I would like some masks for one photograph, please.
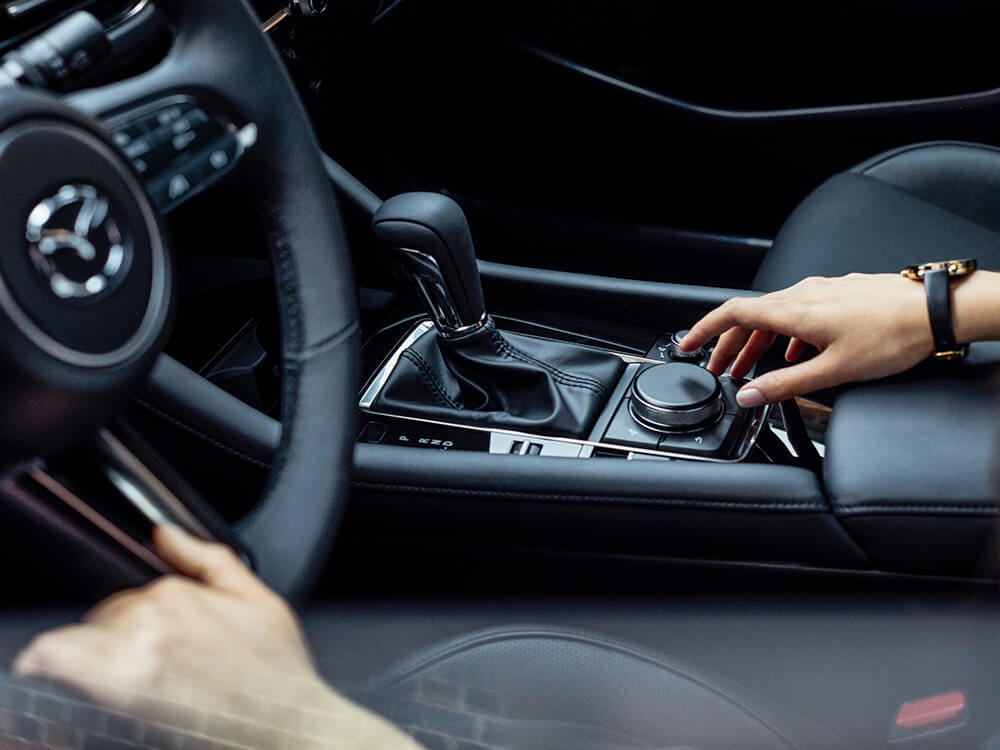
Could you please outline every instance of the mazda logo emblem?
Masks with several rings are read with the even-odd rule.
[[[127,247],[107,199],[91,185],[65,185],[53,196],[41,201],[31,212],[27,221],[26,238],[29,244],[29,254],[36,269],[47,281],[52,292],[61,299],[87,299],[103,294],[127,274],[130,259]]]

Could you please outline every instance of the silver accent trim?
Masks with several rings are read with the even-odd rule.
[[[709,463],[739,463],[749,455],[767,421],[771,406],[767,405],[754,410],[751,415],[751,425],[738,449],[736,457],[731,459],[722,459],[650,449],[645,449],[611,443],[539,435],[531,433],[462,424],[381,412],[372,407],[383,387],[396,368],[403,353],[423,337],[434,330],[435,326],[430,320],[421,322],[409,333],[370,379],[363,391],[359,401],[359,408],[365,413],[374,417],[397,419],[415,423],[486,433],[490,435],[491,449],[502,438],[520,439],[543,444],[542,457],[560,455],[545,452],[545,445],[579,446],[578,458],[590,458],[595,448],[620,451],[628,457],[633,453],[660,457]],[[618,352],[598,347],[590,348],[617,356],[627,364],[662,364],[662,362],[631,354]],[[564,453],[559,457],[572,457],[572,451],[568,450],[569,456]],[[507,440],[507,450],[499,452],[507,453],[510,444]]]
[[[434,325],[429,321],[424,321],[416,326],[414,330],[404,339],[396,350],[385,362],[366,387],[361,397],[359,407],[365,410],[369,410],[381,391],[385,384],[396,368],[403,352],[407,350],[429,332],[434,329]]]
[[[127,275],[131,265],[131,250],[118,225],[108,199],[90,184],[69,184],[63,186],[53,195],[39,202],[30,213],[26,224],[25,237],[29,243],[29,254],[36,269],[49,283],[50,291],[60,299],[86,299],[98,296],[110,290],[115,282]],[[56,262],[57,252],[71,249],[82,263],[97,260],[98,250],[92,239],[98,230],[102,231],[108,247],[107,255],[102,266],[83,281],[76,281],[66,276]],[[59,224],[50,225],[60,210],[79,205],[73,225]]]
[[[448,339],[471,333],[485,326],[489,317],[484,309],[477,320],[470,321],[463,319],[457,308],[451,291],[436,258],[420,250],[399,247],[394,249],[402,268],[416,286],[440,334]]]
[[[758,437],[765,424],[770,406],[760,407],[761,415],[753,414],[751,427],[739,449],[738,456],[729,460],[654,449],[646,449],[618,444],[567,438],[559,438],[523,432],[496,429],[388,413],[365,409],[365,413],[376,418],[384,418],[397,419],[420,424],[428,424],[441,427],[454,428],[490,434],[492,443],[495,438],[508,438],[520,440],[527,440],[538,443],[558,443],[562,445],[580,446],[581,450],[579,458],[588,458],[594,449],[603,449],[619,451],[626,454],[638,454],[706,463],[718,463],[729,464],[742,462],[756,443]],[[543,448],[542,457],[553,456],[553,453],[546,453]]]
[[[718,400],[692,410],[680,410],[658,407],[651,407],[634,392],[629,400],[628,408],[632,417],[640,424],[654,431],[666,434],[683,434],[693,431],[698,428],[706,429],[718,423],[725,414],[725,404],[720,392]],[[667,413],[671,414],[672,425],[659,424],[643,412],[640,408],[654,411],[657,415]],[[711,413],[714,409],[718,413]]]
[[[236,138],[239,149],[238,157],[241,155],[256,144],[259,136],[259,130],[256,123],[250,122],[236,132]]]
[[[24,14],[41,8],[51,3],[54,0],[14,0],[4,4],[5,10],[10,17],[16,18]]]
[[[139,0],[124,12],[115,17],[107,28],[108,31],[113,31],[130,21],[139,15],[151,5],[152,0]]]
[[[651,428],[655,431],[667,433],[685,432],[698,427],[709,427],[720,420],[725,411],[724,397],[721,384],[716,377],[714,392],[707,398],[693,406],[685,409],[659,406],[651,403],[638,392],[637,383],[644,373],[640,373],[633,381],[629,390],[631,397],[628,407],[631,415],[640,423]],[[657,367],[678,366],[682,365],[666,363]],[[649,368],[646,373],[652,372],[654,368]]]

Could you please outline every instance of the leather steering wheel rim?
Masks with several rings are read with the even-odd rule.
[[[124,110],[181,93],[229,112],[238,121],[257,124],[258,140],[236,168],[249,209],[261,213],[272,260],[281,319],[282,437],[265,494],[255,509],[235,526],[236,535],[248,547],[263,581],[292,601],[304,595],[323,564],[348,489],[357,383],[359,326],[350,260],[339,211],[308,116],[276,50],[260,30],[258,20],[245,0],[158,0],[157,5],[174,32],[173,45],[164,59],[151,70],[128,80],[71,95],[65,101],[79,111],[96,118],[109,118]]]

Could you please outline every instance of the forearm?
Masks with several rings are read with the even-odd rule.
[[[952,295],[952,314],[956,340],[963,343],[985,340],[1000,340],[1000,272],[978,271],[966,278],[955,282]]]

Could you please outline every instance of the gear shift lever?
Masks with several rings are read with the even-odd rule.
[[[454,200],[440,194],[419,192],[403,194],[386,200],[374,215],[373,224],[376,240],[390,250],[404,271],[416,285],[425,302],[440,336],[453,339],[470,333],[486,325],[487,317],[472,238],[464,212]]]
[[[585,438],[624,367],[622,360],[608,353],[571,343],[500,332],[486,312],[471,234],[461,207],[445,195],[412,192],[389,199],[378,209],[372,221],[377,242],[389,250],[416,285],[436,325],[438,336],[425,336],[400,353],[396,367],[383,385],[374,405],[382,411],[438,421],[513,429],[532,434]]]

